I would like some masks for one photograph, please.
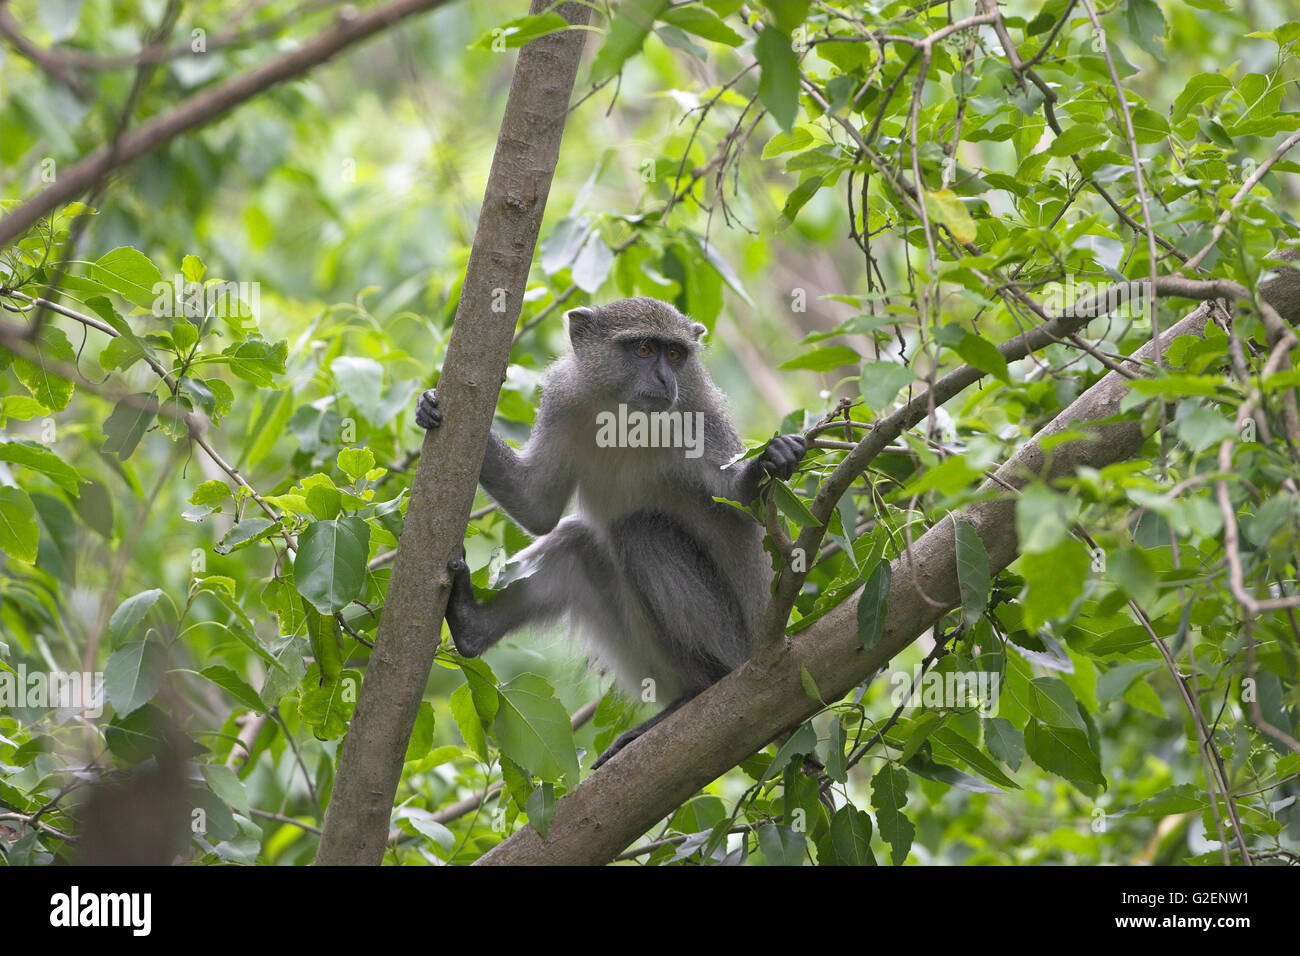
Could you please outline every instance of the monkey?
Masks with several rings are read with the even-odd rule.
[[[455,648],[463,657],[477,657],[510,632],[567,618],[587,650],[588,661],[631,695],[652,686],[655,700],[670,701],[659,713],[618,737],[593,765],[594,770],[667,716],[749,658],[774,571],[762,545],[763,528],[749,513],[727,502],[750,506],[767,477],[789,480],[808,449],[802,434],[777,435],[758,455],[732,463],[745,450],[727,412],[726,399],[698,358],[706,327],[658,299],[637,297],[566,313],[570,349],[553,363],[544,378],[538,414],[526,444],[517,452],[493,431],[489,437],[478,480],[489,496],[535,540],[517,556],[523,574],[484,602],[476,600],[464,556],[451,562],[452,585],[446,615]],[[417,401],[415,423],[428,430],[443,423],[436,389],[428,389]],[[561,517],[576,493],[575,512]]]

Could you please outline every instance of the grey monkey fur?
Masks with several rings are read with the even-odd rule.
[[[519,452],[491,433],[479,478],[484,489],[521,527],[539,538],[517,558],[531,572],[483,603],[475,600],[465,562],[455,561],[447,618],[458,652],[475,657],[514,629],[568,618],[596,668],[613,673],[622,688],[639,700],[647,679],[654,680],[655,699],[669,704],[660,714],[619,738],[596,766],[683,703],[750,657],[756,625],[767,600],[772,569],[762,545],[763,529],[748,515],[714,497],[750,504],[766,476],[790,477],[807,448],[801,435],[775,437],[761,455],[725,468],[744,448],[727,414],[725,399],[697,358],[703,327],[657,299],[635,298],[568,313],[571,351],[553,363],[545,379],[539,411],[528,442]],[[703,413],[703,453],[692,459],[679,447],[598,447],[597,415],[622,405],[649,412]],[[443,420],[434,389],[423,394],[415,416],[421,427],[436,427]],[[560,518],[576,491],[576,512]]]

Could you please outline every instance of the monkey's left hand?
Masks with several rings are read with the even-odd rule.
[[[439,427],[443,419],[443,413],[439,408],[435,389],[430,388],[423,392],[418,401],[415,416],[415,420],[418,426],[426,430]]]
[[[756,460],[766,473],[781,480],[788,480],[792,475],[807,451],[807,442],[801,434],[778,435],[770,441],[762,453]]]

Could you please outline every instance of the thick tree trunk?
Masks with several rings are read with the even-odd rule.
[[[837,699],[882,667],[959,603],[953,520],[945,518],[914,544],[911,555],[894,560],[884,635],[870,651],[864,650],[857,633],[857,594],[789,641],[785,650],[765,669],[751,661],[699,696],[619,754],[558,803],[545,841],[528,826],[478,860],[478,864],[599,864],[607,862],[700,789],[780,734],[815,714],[821,706],[807,696],[800,678],[802,664],[827,699]],[[988,553],[991,573],[1002,570],[1016,558],[1015,499],[1004,489],[1023,487],[1037,476],[1047,479],[1074,474],[1081,466],[1099,468],[1137,455],[1145,439],[1136,413],[1125,422],[1092,427],[1092,438],[1056,446],[1048,458],[1040,445],[1044,439],[1081,424],[1116,416],[1128,380],[1112,372],[1092,387],[1006,462],[980,491],[1004,494],[964,509],[960,516],[975,526]],[[1208,306],[1203,305],[1161,336],[1164,349],[1178,335],[1200,335],[1206,322]],[[1148,360],[1154,351],[1149,343],[1136,356]]]
[[[380,864],[386,844],[391,812],[408,742],[439,640],[449,586],[446,562],[459,555],[501,383],[504,376],[587,31],[573,29],[539,38],[520,49],[439,387],[439,402],[446,420],[425,438],[374,648],[343,749],[316,862],[320,864]],[[571,2],[558,10],[571,24],[586,25],[591,8]],[[532,0],[533,14],[547,9],[549,0]]]

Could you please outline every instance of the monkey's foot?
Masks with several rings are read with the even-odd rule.
[[[474,597],[470,574],[462,549],[462,556],[448,562],[448,568],[452,574],[452,587],[445,615],[456,651],[463,657],[472,658],[479,656],[483,649],[483,642],[475,639],[471,632],[470,622],[479,609]]]
[[[443,413],[438,407],[438,402],[435,389],[431,388],[422,393],[418,400],[415,415],[415,420],[418,426],[426,430],[440,426],[443,420]]]
[[[644,733],[647,728],[638,726],[622,734],[597,758],[592,767],[593,771],[600,768],[601,766],[625,747]]]

